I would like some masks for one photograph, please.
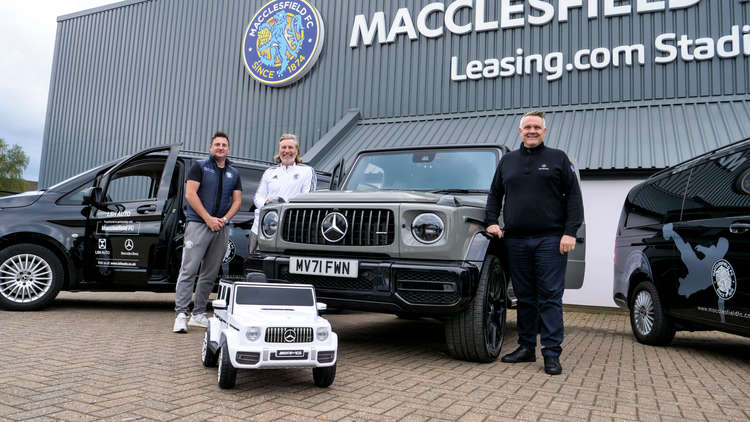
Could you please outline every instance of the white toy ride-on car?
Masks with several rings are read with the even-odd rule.
[[[312,367],[314,384],[320,387],[328,387],[333,383],[336,371],[338,337],[331,329],[330,323],[317,313],[326,309],[326,304],[316,302],[314,286],[301,284],[272,284],[261,282],[221,279],[218,299],[213,301],[214,316],[210,318],[202,344],[202,364],[207,367],[218,366],[218,385],[226,390],[235,386],[237,369],[257,369],[301,367]],[[264,280],[263,275],[251,274],[247,279]]]

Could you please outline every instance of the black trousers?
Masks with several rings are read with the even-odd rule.
[[[514,291],[517,298],[517,323],[519,336],[518,343],[534,349],[536,345],[537,333],[541,332],[542,355],[547,356],[559,356],[562,350],[561,346],[564,331],[563,322],[562,300],[564,289],[567,254],[560,254],[560,236],[544,236],[540,237],[505,238],[505,244],[508,255],[508,263]]]

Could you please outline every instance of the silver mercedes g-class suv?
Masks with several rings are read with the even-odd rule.
[[[259,246],[261,254],[248,256],[246,271],[263,271],[271,281],[313,284],[318,298],[330,307],[390,313],[405,317],[435,317],[444,321],[448,353],[459,359],[480,362],[495,361],[502,347],[507,307],[513,302],[502,242],[485,234],[485,202],[497,164],[507,148],[489,145],[454,145],[372,150],[359,153],[350,171],[344,176],[343,161],[335,168],[331,183],[331,190],[299,195],[287,203],[272,201],[260,212]],[[569,258],[566,288],[580,288],[583,280],[584,256],[583,226],[579,232],[579,244]]]

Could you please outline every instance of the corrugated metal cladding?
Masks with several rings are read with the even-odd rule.
[[[370,23],[375,12],[384,12],[387,32],[399,8],[408,8],[414,21],[429,0],[310,0],[326,21],[326,43],[317,64],[302,80],[285,88],[270,88],[255,82],[244,69],[241,53],[242,37],[249,20],[266,0],[133,0],[59,18],[39,184],[46,186],[83,169],[148,146],[182,141],[189,150],[205,150],[212,131],[221,128],[230,134],[233,155],[270,160],[279,134],[286,131],[298,133],[306,151],[350,109],[359,109],[362,120],[429,118],[459,113],[463,118],[501,116],[504,111],[537,108],[553,111],[576,107],[582,112],[570,112],[571,135],[587,144],[574,147],[591,152],[590,168],[659,167],[709,145],[732,141],[713,137],[711,127],[680,140],[668,134],[683,131],[669,119],[639,119],[644,102],[705,104],[701,99],[711,97],[734,102],[730,109],[743,108],[750,97],[750,58],[742,54],[736,58],[689,62],[679,59],[667,64],[655,64],[654,37],[664,33],[717,39],[730,33],[732,26],[750,24],[750,3],[742,0],[698,0],[698,4],[684,9],[604,17],[599,3],[598,18],[588,19],[586,7],[570,9],[568,22],[558,22],[559,14],[549,24],[457,35],[445,30],[441,37],[410,40],[403,34],[390,44],[348,47],[355,15],[364,14]],[[456,82],[451,80],[451,57],[455,56],[461,73],[469,60],[514,56],[520,47],[526,55],[562,52],[568,64],[577,50],[643,44],[646,64],[564,72],[559,80],[547,81],[548,73]],[[626,120],[632,133],[664,133],[654,144],[673,142],[675,152],[649,150],[650,141],[611,145],[592,135],[618,132]],[[485,0],[488,20],[499,19],[500,0]],[[473,11],[463,7],[456,16],[457,24],[473,22]],[[442,14],[429,15],[428,27],[440,27]],[[599,126],[604,115],[616,126]],[[745,125],[736,130],[740,136],[750,136]],[[636,1],[619,1],[615,5],[630,4],[635,8]]]
[[[695,101],[666,102],[660,101],[578,107],[562,107],[546,114],[547,130],[545,144],[566,151],[578,164],[581,169],[591,170],[608,169],[644,169],[668,167],[702,153],[750,136],[750,98],[739,101],[727,101],[717,97]],[[396,118],[360,120],[334,151],[310,163],[317,168],[331,170],[342,157],[349,167],[359,151],[366,148],[387,148],[405,145],[442,144],[500,144],[516,150],[520,145],[518,127],[519,121],[525,110]]]

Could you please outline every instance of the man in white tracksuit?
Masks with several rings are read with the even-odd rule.
[[[317,179],[313,168],[302,163],[297,136],[293,134],[282,134],[279,140],[279,150],[274,159],[279,165],[267,169],[264,173],[254,197],[254,203],[256,207],[255,216],[250,243],[250,253],[254,253],[257,242],[260,209],[272,199],[281,198],[286,201],[301,193],[316,191]]]

